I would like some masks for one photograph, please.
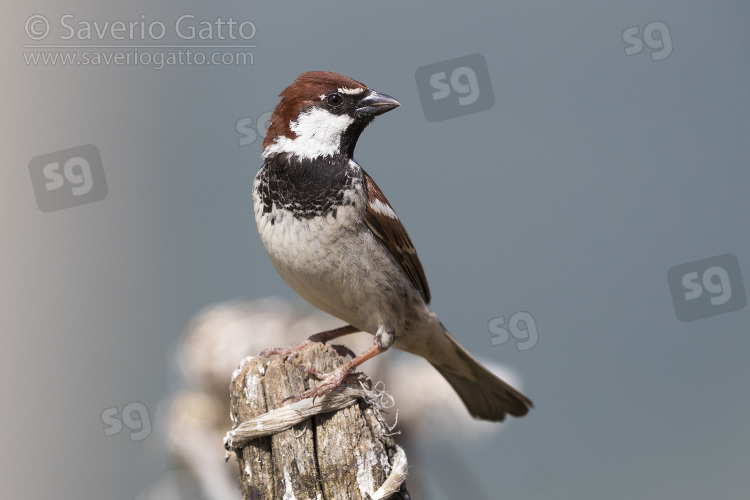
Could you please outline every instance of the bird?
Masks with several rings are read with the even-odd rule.
[[[262,166],[254,179],[252,189],[253,210],[261,240],[272,263],[285,282],[298,294],[315,307],[344,321],[347,326],[315,334],[294,347],[266,349],[262,355],[282,354],[292,358],[305,346],[313,342],[326,342],[358,331],[373,334],[373,345],[328,374],[313,373],[321,380],[319,384],[301,393],[296,399],[322,396],[341,384],[359,365],[392,347],[420,356],[432,364],[454,389],[472,416],[478,419],[502,422],[508,414],[517,417],[525,415],[533,405],[532,401],[484,367],[456,341],[429,307],[431,295],[424,271],[413,244],[395,210],[372,178],[352,156],[362,131],[377,117],[400,106],[400,101],[347,76],[327,71],[309,71],[302,74],[280,94],[280,100],[274,110],[262,145]]]

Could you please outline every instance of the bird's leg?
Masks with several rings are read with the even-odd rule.
[[[315,398],[323,396],[337,387],[350,375],[353,373],[356,367],[380,353],[385,351],[375,344],[351,360],[331,372],[326,374],[322,374],[310,369],[306,369],[306,371],[323,380],[318,385],[307,390],[296,396],[286,399],[292,399],[296,402],[311,397]]]
[[[395,337],[392,330],[380,327],[374,338],[373,345],[360,354],[356,356],[351,360],[327,374],[321,374],[312,370],[305,370],[321,379],[321,383],[305,391],[293,398],[295,402],[311,397],[315,398],[323,396],[337,387],[350,375],[354,373],[354,369],[366,361],[385,351],[393,344]]]
[[[306,346],[315,342],[325,343],[336,338],[359,331],[358,329],[350,325],[335,329],[321,332],[310,336],[308,339],[294,346],[283,348],[273,348],[267,349],[259,353],[259,356],[269,357],[273,355],[281,355],[285,357],[286,361],[291,362]],[[343,346],[333,346],[342,357],[349,353],[354,358],[354,352]]]

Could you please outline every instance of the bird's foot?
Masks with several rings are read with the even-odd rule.
[[[304,348],[313,343],[313,340],[308,339],[294,346],[290,346],[285,348],[271,348],[261,351],[258,356],[269,357],[275,355],[279,355],[284,357],[285,361],[291,363],[299,354]]]
[[[291,363],[300,353],[303,349],[316,341],[308,339],[296,345],[284,348],[270,348],[260,352],[258,356],[269,357],[275,355],[279,355],[284,357],[285,361]],[[343,345],[335,345],[331,344],[331,347],[342,357],[350,356],[353,359],[356,355],[349,348]]]
[[[268,357],[275,355],[280,355],[284,357],[287,362],[292,362],[304,348],[314,342],[319,342],[324,344],[329,341],[344,335],[350,334],[358,331],[354,326],[349,325],[332,330],[329,330],[314,334],[304,341],[294,346],[283,348],[272,348],[262,351],[258,356]],[[353,359],[355,355],[351,350],[344,346],[340,345],[332,345],[339,355],[343,356],[350,355]]]
[[[350,362],[343,365],[329,373],[322,373],[312,369],[303,366],[306,372],[311,374],[322,381],[316,386],[312,387],[296,396],[291,396],[285,399],[287,400],[291,399],[295,402],[312,397],[314,402],[315,398],[321,397],[330,392],[343,383],[348,377],[359,377],[360,374],[354,372],[355,366]]]

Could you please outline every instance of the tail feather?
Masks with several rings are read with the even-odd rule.
[[[492,373],[475,359],[446,331],[446,335],[454,344],[457,355],[448,365],[430,362],[449,383],[457,393],[471,414],[476,418],[494,421],[503,421],[507,414],[517,417],[525,416],[533,405],[531,400]],[[459,374],[449,368],[452,363],[462,363],[462,374],[471,373],[470,378]]]

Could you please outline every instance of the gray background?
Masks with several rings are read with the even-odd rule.
[[[170,466],[156,435],[133,443],[124,435],[104,437],[101,411],[140,400],[157,420],[157,404],[170,388],[170,356],[176,340],[192,316],[205,305],[238,297],[294,296],[277,275],[263,251],[251,214],[250,182],[260,166],[260,141],[240,148],[235,121],[273,109],[279,92],[304,70],[323,69],[345,73],[399,99],[404,106],[376,120],[363,136],[355,155],[388,196],[409,230],[431,283],[434,310],[469,350],[514,369],[537,408],[493,439],[471,443],[441,463],[438,448],[430,459],[436,498],[455,498],[449,483],[462,484],[469,473],[477,489],[463,498],[556,499],[672,499],[743,498],[750,489],[748,308],[684,324],[675,317],[666,275],[671,266],[726,253],[736,254],[746,281],[750,279],[749,195],[750,118],[750,4],[741,0],[716,2],[505,2],[489,5],[472,2],[275,2],[272,6],[241,2],[164,2],[154,3],[34,2],[5,9],[0,31],[3,74],[1,138],[6,156],[0,175],[0,313],[3,335],[0,363],[3,399],[1,472],[4,498],[134,498]],[[257,25],[253,65],[212,67],[28,66],[23,59],[24,23],[34,13],[56,20],[65,12],[90,21],[149,19],[171,23],[182,14],[252,20]],[[37,207],[27,165],[34,156],[91,143],[100,149],[109,191],[105,200],[46,214]],[[414,75],[420,66],[475,53],[486,57],[496,102],[490,110],[430,124],[424,119]],[[488,320],[529,310],[538,327],[539,345],[520,353],[512,343],[491,347]],[[626,57],[622,30],[658,20],[668,25],[673,44],[671,57],[653,62],[648,51]]]

